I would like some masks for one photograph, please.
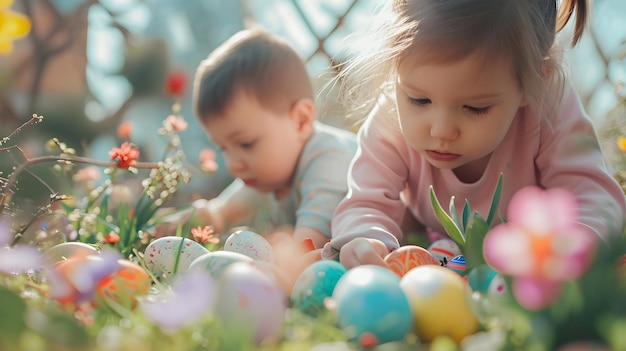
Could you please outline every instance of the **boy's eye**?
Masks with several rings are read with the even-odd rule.
[[[489,110],[491,106],[483,107],[476,107],[465,105],[464,107],[470,112],[474,114],[479,115],[486,114]]]
[[[243,142],[245,143],[240,143],[240,147],[244,149],[249,149],[253,147],[255,143],[256,142]]]
[[[419,106],[424,106],[430,103],[431,103],[431,101],[430,99],[420,98],[409,98],[410,103]]]

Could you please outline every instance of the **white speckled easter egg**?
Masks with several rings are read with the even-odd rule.
[[[440,262],[444,260],[444,258],[448,261],[457,256],[462,254],[462,252],[458,245],[451,239],[446,238],[437,240],[430,244],[428,250],[437,261]]]
[[[423,265],[415,268],[405,274],[401,279],[400,285],[408,298],[413,313],[415,333],[425,342],[430,342],[439,336],[446,335],[460,343],[463,338],[476,332],[479,326],[477,318],[472,311],[467,297],[469,288],[460,275],[444,267],[433,265]]]
[[[251,231],[243,230],[239,230],[230,234],[224,243],[224,250],[227,251],[238,252],[248,256],[254,259],[269,262],[273,262],[274,258],[272,248],[269,242],[262,236]]]
[[[331,260],[321,260],[313,263],[303,270],[294,283],[291,296],[294,306],[309,315],[316,316],[326,309],[324,303],[327,298],[331,297],[338,280],[347,270],[345,266],[337,261]]]
[[[176,236],[167,236],[155,240],[148,245],[144,252],[144,259],[146,266],[153,274],[166,282],[170,283],[176,274],[188,271],[190,264],[197,258],[209,252],[207,249],[195,241],[189,239]],[[176,266],[177,256],[178,258],[178,265]]]
[[[64,242],[51,247],[43,253],[43,264],[44,268],[53,266],[56,263],[74,256],[100,255],[99,254],[98,250],[92,246],[85,243],[77,242]]]
[[[189,266],[189,270],[201,270],[210,273],[213,278],[218,278],[229,265],[236,262],[249,262],[254,260],[252,258],[241,253],[221,250],[220,251],[208,252],[196,258]]]
[[[257,345],[265,340],[278,337],[281,333],[288,300],[278,283],[265,274],[260,274],[259,270],[248,263],[242,262],[235,262],[227,267],[218,280],[218,291],[216,303],[216,314],[219,319],[227,339],[236,340],[240,342],[248,341]]]

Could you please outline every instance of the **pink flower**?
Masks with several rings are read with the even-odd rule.
[[[214,236],[214,229],[210,226],[199,226],[196,228],[192,228],[191,233],[195,240],[202,243],[206,243],[219,244],[220,239]]]
[[[90,166],[79,169],[74,176],[75,180],[86,182],[99,180],[101,176],[100,170],[95,166]]]
[[[553,189],[545,190],[534,186],[521,189],[512,198],[507,211],[508,222],[495,227],[486,235],[484,245],[485,260],[496,270],[513,277],[512,292],[522,307],[532,310],[538,310],[548,306],[559,297],[563,283],[579,278],[587,269],[595,248],[595,240],[589,229],[578,222],[578,212],[576,198],[564,189]]]
[[[207,172],[213,172],[217,170],[218,169],[218,165],[216,161],[216,155],[214,151],[210,149],[206,148],[201,151],[201,152],[199,156],[200,161],[202,170],[203,170]]]
[[[181,117],[171,114],[166,118],[166,122],[172,129],[173,130],[178,132],[186,130],[188,126],[188,122],[187,122]]]
[[[127,121],[125,121],[120,124],[117,128],[117,136],[123,139],[129,139],[132,133],[133,127],[132,123]]]

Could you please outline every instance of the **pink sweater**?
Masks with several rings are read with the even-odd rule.
[[[528,108],[520,109],[506,137],[492,155],[484,174],[477,182],[469,184],[459,181],[451,170],[434,168],[406,143],[398,128],[394,102],[387,100],[368,119],[358,132],[359,146],[348,175],[349,192],[336,209],[332,223],[332,240],[323,248],[323,258],[336,258],[340,247],[355,237],[379,238],[391,250],[398,247],[403,235],[399,224],[407,206],[420,224],[445,234],[430,205],[429,188],[432,184],[442,207],[447,210],[451,196],[455,196],[455,204],[459,217],[467,198],[472,208],[486,219],[499,175],[503,173],[503,185],[498,214],[492,224],[497,224],[504,215],[513,194],[526,185],[536,185],[544,188],[561,187],[570,190],[579,200],[581,221],[603,238],[623,228],[626,209],[625,195],[607,167],[598,144],[596,133],[575,91],[569,84],[565,86],[562,102],[549,125],[540,123],[538,116]]]

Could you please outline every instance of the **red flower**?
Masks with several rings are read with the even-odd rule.
[[[139,156],[140,153],[137,147],[133,144],[126,142],[124,142],[119,148],[115,147],[109,152],[110,159],[117,162],[117,168],[127,168],[137,161],[136,160]]]
[[[112,245],[116,245],[118,243],[120,239],[119,235],[113,232],[109,232],[111,233],[105,235],[104,238],[105,242]]]
[[[174,71],[169,74],[166,80],[165,89],[165,94],[172,96],[181,96],[184,92],[187,79],[186,74],[181,71]]]

